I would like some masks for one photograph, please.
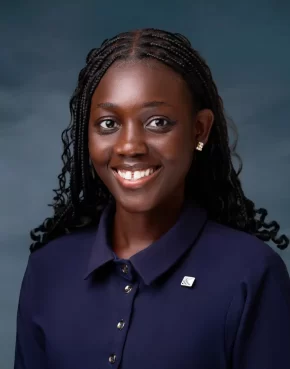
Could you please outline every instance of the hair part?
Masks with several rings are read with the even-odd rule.
[[[284,235],[278,236],[280,225],[275,221],[266,223],[267,209],[255,209],[254,203],[244,195],[239,177],[242,167],[241,159],[236,152],[237,134],[234,125],[232,125],[236,138],[233,145],[229,145],[228,125],[224,111],[223,102],[214,83],[211,72],[205,61],[193,47],[185,36],[156,29],[144,29],[120,34],[104,41],[99,48],[92,49],[87,55],[85,67],[80,71],[77,86],[70,101],[71,122],[62,134],[63,152],[62,156],[63,168],[58,178],[60,187],[54,190],[55,196],[52,204],[53,216],[44,220],[42,224],[30,232],[33,242],[30,248],[31,253],[57,237],[84,227],[95,226],[103,209],[113,198],[96,173],[90,161],[88,149],[88,125],[92,95],[106,72],[115,62],[133,60],[156,60],[168,66],[182,76],[191,92],[194,106],[198,109],[212,109],[215,118],[208,141],[202,152],[195,157],[186,179],[186,196],[192,199],[207,210],[209,218],[217,222],[254,235],[264,241],[273,241],[279,249],[286,249],[290,240]],[[234,168],[233,159],[237,159],[239,165],[238,170]]]

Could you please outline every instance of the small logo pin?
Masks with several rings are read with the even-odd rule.
[[[185,276],[184,277],[181,283],[181,286],[190,287],[192,287],[194,283],[195,279],[195,277]]]

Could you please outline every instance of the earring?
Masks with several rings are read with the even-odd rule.
[[[201,151],[202,151],[204,144],[205,143],[199,142],[198,143],[198,144],[196,148],[196,150]]]

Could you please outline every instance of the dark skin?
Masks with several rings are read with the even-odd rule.
[[[112,65],[102,79],[92,97],[88,135],[90,157],[97,173],[115,199],[116,205],[113,233],[113,250],[120,258],[127,258],[146,248],[171,228],[178,219],[184,200],[185,179],[193,160],[198,142],[206,144],[214,119],[212,111],[207,109],[195,112],[191,94],[184,80],[173,70],[155,60],[137,61],[118,62]],[[134,181],[122,178],[118,174],[135,172],[133,170],[144,171],[152,167],[153,174]]]

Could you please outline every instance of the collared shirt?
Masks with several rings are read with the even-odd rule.
[[[26,271],[23,279],[18,307],[15,369],[250,369],[290,369],[290,279],[285,265],[280,256],[266,244],[254,237],[210,221],[202,208],[185,207],[177,223],[157,241],[128,260],[119,259],[113,254],[110,242],[111,217],[110,207],[104,211],[97,229],[85,230],[60,237],[30,255]]]

